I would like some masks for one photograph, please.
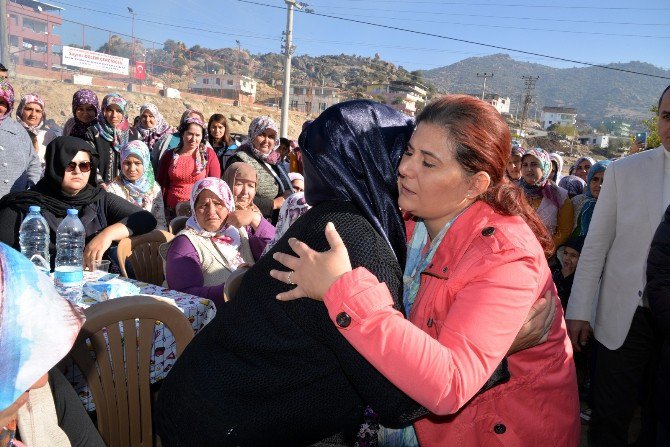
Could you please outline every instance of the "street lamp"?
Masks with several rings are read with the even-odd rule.
[[[134,30],[135,16],[137,15],[131,7],[127,6],[127,8],[129,12],[132,16],[131,37],[132,41],[132,53],[131,57],[132,65],[131,71],[132,69],[132,78],[134,81],[135,75],[135,68],[134,70],[135,62],[135,47]]]

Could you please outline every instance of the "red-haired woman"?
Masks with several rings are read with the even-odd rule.
[[[554,302],[557,314],[545,343],[511,354],[510,347],[533,303],[547,291],[556,292],[545,256],[553,250],[551,238],[521,192],[504,174],[510,155],[510,132],[504,120],[490,105],[469,96],[449,95],[432,102],[418,115],[417,126],[400,163],[398,175],[399,206],[407,212],[408,248],[404,277],[404,302],[409,321],[393,308],[388,288],[363,267],[351,270],[347,252],[332,224],[325,231],[333,250],[319,254],[296,240],[289,242],[299,258],[277,253],[274,257],[292,270],[288,272],[271,271],[272,276],[298,287],[277,297],[283,300],[307,297],[323,300],[334,323],[342,334],[359,352],[398,387],[433,413],[413,423],[420,446],[533,446],[538,445],[577,446],[580,440],[579,405],[572,351],[558,299]],[[388,434],[407,438],[411,433],[411,426],[402,433]]]

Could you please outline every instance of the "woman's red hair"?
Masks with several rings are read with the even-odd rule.
[[[479,99],[465,95],[445,95],[431,102],[421,111],[417,118],[417,123],[426,122],[443,127],[449,139],[449,144],[454,146],[455,159],[469,175],[482,171],[490,176],[491,184],[487,191],[478,198],[487,203],[498,213],[505,215],[517,215],[525,220],[535,235],[548,256],[553,253],[554,248],[552,239],[539,217],[527,201],[524,192],[509,180],[505,174],[505,169],[510,159],[511,137],[509,127],[498,111],[491,105]]]

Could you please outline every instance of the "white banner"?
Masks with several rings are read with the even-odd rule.
[[[129,59],[121,57],[82,49],[68,46],[62,46],[62,65],[67,65],[100,71],[119,74],[128,75],[129,63]]]

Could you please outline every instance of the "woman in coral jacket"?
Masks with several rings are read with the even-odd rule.
[[[579,404],[572,352],[558,298],[555,302],[557,317],[545,343],[508,355],[508,351],[532,304],[548,290],[556,291],[544,256],[553,249],[550,235],[523,197],[523,192],[505,177],[505,168],[510,156],[510,132],[504,120],[492,106],[468,96],[453,95],[440,98],[427,106],[417,118],[417,126],[400,163],[398,175],[399,205],[407,214],[408,248],[404,277],[404,302],[409,321],[393,308],[388,288],[364,268],[351,269],[346,250],[332,224],[325,229],[332,250],[319,254],[297,240],[290,243],[298,257],[278,253],[273,256],[292,270],[287,272],[271,271],[273,277],[298,287],[277,296],[282,300],[309,297],[323,300],[334,323],[349,342],[394,384],[433,413],[413,423],[420,446],[578,446],[580,441]],[[500,363],[506,363],[510,374],[509,380],[479,394]]]

